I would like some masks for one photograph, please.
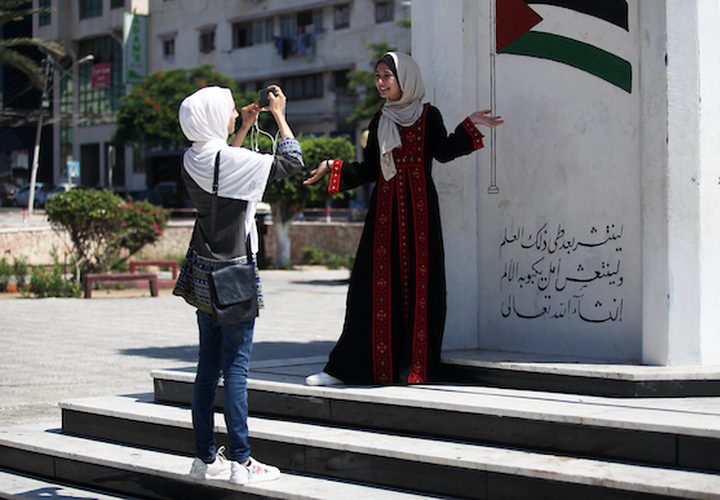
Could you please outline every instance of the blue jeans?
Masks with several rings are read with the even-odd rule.
[[[196,377],[193,388],[192,409],[192,417],[196,446],[196,456],[207,463],[211,463],[215,459],[216,449],[214,430],[214,400],[221,370],[224,377],[224,414],[228,435],[227,458],[240,462],[246,461],[250,455],[247,420],[248,414],[247,391],[247,379],[253,339],[254,320],[236,325],[215,326],[211,315],[197,310],[199,333],[199,357]]]

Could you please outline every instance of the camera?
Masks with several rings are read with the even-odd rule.
[[[259,105],[263,108],[268,107],[270,104],[268,95],[271,91],[275,97],[277,95],[276,91],[268,88],[265,88],[258,91],[259,99]]]

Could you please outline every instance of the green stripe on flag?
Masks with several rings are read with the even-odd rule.
[[[592,45],[555,34],[531,31],[503,48],[499,52],[547,59],[566,64],[595,75],[624,90],[631,94],[632,88],[632,66],[627,60]]]

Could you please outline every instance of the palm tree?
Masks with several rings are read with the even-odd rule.
[[[17,51],[17,47],[34,47],[58,59],[64,56],[66,52],[62,45],[56,42],[33,38],[21,37],[23,38],[0,39],[0,65],[12,66],[25,74],[34,86],[44,91],[46,86],[46,80],[43,68],[30,58]],[[19,21],[32,14],[50,12],[49,8],[26,8],[27,0],[0,0],[0,27],[9,22]]]

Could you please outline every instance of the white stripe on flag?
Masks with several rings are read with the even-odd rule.
[[[586,43],[607,51],[632,63],[636,62],[637,56],[635,49],[633,27],[631,22],[629,32],[615,25],[598,18],[560,7],[540,4],[532,4],[531,7],[544,19],[530,31],[550,33],[562,36]],[[633,20],[631,8],[630,21]]]

